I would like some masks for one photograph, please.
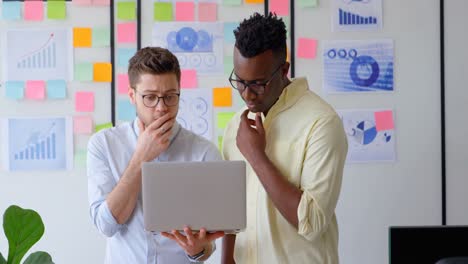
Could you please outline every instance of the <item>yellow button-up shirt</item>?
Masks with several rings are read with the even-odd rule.
[[[344,164],[347,152],[347,141],[341,120],[332,107],[318,96],[309,90],[306,79],[298,78],[286,87],[277,101],[269,111],[264,121],[267,142],[266,154],[286,179],[303,192],[297,212],[299,222],[298,230],[284,218],[272,202],[250,165],[247,166],[247,227],[245,231],[237,234],[234,254],[236,263],[295,264],[307,263],[320,264],[338,264],[338,228],[335,213],[335,209],[340,191]],[[241,115],[244,109],[236,114],[227,126],[223,141],[223,155],[226,160],[245,160],[236,145],[236,137]]]

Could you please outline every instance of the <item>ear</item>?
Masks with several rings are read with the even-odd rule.
[[[281,72],[282,70],[282,75],[283,77],[287,76],[290,68],[290,64],[287,60],[282,67]]]
[[[135,89],[134,89],[129,86],[128,89],[128,95],[131,103],[134,105],[136,104],[136,94]]]

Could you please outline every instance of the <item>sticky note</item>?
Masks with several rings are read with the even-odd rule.
[[[103,124],[99,124],[95,126],[95,132],[99,132],[101,130],[113,127],[113,124],[111,123],[105,123]]]
[[[237,22],[225,22],[224,25],[224,41],[228,43],[235,43],[235,38],[234,31],[239,25],[239,23]]]
[[[6,20],[17,20],[21,19],[21,8],[22,2],[18,1],[2,1],[2,17]]]
[[[297,1],[299,6],[300,7],[317,7],[318,4],[318,0],[299,0]]]
[[[196,88],[197,86],[197,77],[196,70],[181,70],[181,88]]]
[[[91,47],[92,43],[92,32],[91,28],[81,28],[75,27],[77,28],[73,28],[73,43],[74,47]]]
[[[93,5],[100,6],[109,6],[110,4],[110,0],[93,0]]]
[[[131,121],[135,119],[136,115],[135,107],[132,105],[128,99],[122,99],[118,101],[117,106],[117,112],[118,120],[127,121]]]
[[[229,87],[220,87],[216,88],[213,88],[213,106],[218,107],[231,107],[232,105],[232,89]]]
[[[5,94],[6,98],[11,99],[16,99],[14,100],[22,99],[24,96],[24,89],[25,83],[22,81],[7,81],[5,84]]]
[[[233,62],[233,56],[225,56],[223,61],[224,67],[224,74],[228,76],[230,75],[233,70],[234,67]]]
[[[198,8],[198,17],[199,21],[207,22],[208,21],[212,22],[217,20],[217,5],[216,3],[200,2]]]
[[[106,47],[110,46],[110,28],[106,27],[102,27],[104,28],[93,28],[92,31],[92,46],[95,47]]]
[[[91,134],[93,131],[93,121],[91,117],[89,116],[75,116],[73,119],[73,128],[74,134]]]
[[[218,136],[218,147],[220,151],[222,150],[223,136]]]
[[[118,48],[117,51],[117,63],[118,67],[124,68],[127,69],[129,61],[134,54],[136,53],[136,49],[134,48]]]
[[[237,6],[241,5],[241,0],[224,0],[222,1],[223,5],[232,6]]]
[[[260,4],[264,3],[264,0],[245,0],[245,3],[248,4]]]
[[[47,17],[50,19],[66,19],[66,4],[64,0],[48,0],[47,3]]]
[[[75,110],[78,112],[93,112],[94,110],[94,93],[92,92],[76,92],[75,95]]]
[[[43,20],[43,5],[44,5],[42,1],[38,1],[26,0],[28,1],[24,1],[24,20],[36,21],[40,21]]]
[[[61,99],[66,98],[66,84],[65,80],[48,80],[47,83],[47,97],[50,99]]]
[[[289,14],[289,1],[287,0],[270,0],[270,12],[275,13],[279,16],[288,16]]]
[[[72,3],[75,5],[84,5],[82,6],[90,5],[92,4],[92,0],[72,0]]]
[[[217,114],[217,127],[220,129],[224,129],[235,114],[234,112],[221,112]]]
[[[393,113],[390,109],[389,111],[385,111],[375,112],[374,115],[376,127],[377,132],[378,131],[390,130],[394,129],[394,126]]]
[[[74,80],[79,81],[92,81],[93,79],[93,65],[92,63],[84,62],[86,63],[81,63],[75,64],[74,71]]]
[[[85,168],[87,164],[87,151],[83,149],[78,149],[80,150],[76,150],[74,156],[74,167],[77,168]]]
[[[314,59],[316,56],[317,42],[315,39],[303,38],[299,38],[298,41],[298,56],[299,58],[303,58]]]
[[[176,2],[176,6],[175,9],[176,11],[175,16],[175,20],[178,21],[194,21],[195,6],[194,2]]]
[[[27,99],[38,100],[43,100],[45,97],[45,82],[43,81],[27,81],[26,84],[26,97]]]
[[[117,77],[117,81],[118,93],[121,94],[127,94],[129,87],[129,78],[127,74],[118,74]]]
[[[136,23],[132,22],[128,23],[119,23],[117,26],[117,42],[120,43],[136,43],[137,35],[136,30],[137,32],[137,27]]]
[[[136,18],[136,2],[117,2],[117,18],[123,20],[135,20]]]
[[[166,2],[155,2],[154,5],[154,20],[157,21],[172,21],[173,19],[173,8],[172,3]]]
[[[112,67],[111,63],[95,63],[93,67],[93,80],[96,82],[111,82],[112,80]]]

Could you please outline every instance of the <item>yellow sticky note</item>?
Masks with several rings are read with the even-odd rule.
[[[217,114],[217,127],[221,129],[224,129],[235,114],[234,112],[222,112]]]
[[[91,47],[92,43],[92,32],[91,28],[73,28],[73,43],[74,47]]]
[[[213,106],[218,107],[231,107],[232,105],[232,89],[229,87],[220,87],[216,88],[213,88]]]
[[[110,63],[95,63],[93,69],[93,80],[96,82],[111,82],[112,80],[112,67]]]
[[[264,3],[264,0],[245,0],[245,3],[250,4],[259,4]]]

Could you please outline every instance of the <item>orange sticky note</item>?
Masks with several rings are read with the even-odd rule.
[[[26,84],[26,92],[25,90],[26,97],[27,99],[38,100],[43,100],[45,97],[45,88],[46,86],[45,81],[27,81]]]
[[[260,4],[264,3],[264,0],[245,0],[245,3],[250,4]]]
[[[93,121],[91,117],[89,116],[75,116],[73,119],[73,129],[75,134],[91,134],[93,131]]]
[[[111,82],[112,80],[112,65],[109,63],[95,63],[93,66],[93,80],[96,82]]]
[[[129,78],[127,74],[118,74],[117,77],[117,81],[118,93],[121,94],[127,94],[127,93],[129,86]]]
[[[198,8],[198,15],[199,21],[216,21],[217,19],[217,4],[215,3],[208,3],[200,2]]]
[[[176,16],[176,21],[194,21],[194,13],[195,7],[194,2],[176,2],[176,11],[175,18]]]
[[[229,87],[216,87],[218,88],[213,88],[213,106],[218,107],[231,107],[232,105],[232,89]]]
[[[317,41],[314,39],[303,38],[299,38],[298,41],[298,57],[300,58],[304,58],[313,59],[316,57],[316,53]]]
[[[73,31],[73,41],[74,47],[91,47],[92,43],[92,33],[91,28],[74,28]]]
[[[376,127],[377,132],[378,131],[390,130],[394,129],[394,126],[393,113],[390,109],[389,111],[385,111],[375,112],[374,115]]]
[[[28,0],[24,1],[24,18],[25,20],[38,21],[43,20],[43,16],[44,12],[43,13],[44,6],[43,1],[35,1]]]
[[[182,70],[181,73],[181,88],[196,88],[197,86],[197,81],[196,70]]]
[[[136,32],[137,28],[136,23],[132,22],[128,22],[130,23],[119,23],[117,26],[117,42],[120,43],[136,43],[136,37],[137,33]]]
[[[93,112],[94,110],[94,93],[92,92],[76,92],[75,95],[75,110],[78,112]]]
[[[270,0],[270,12],[275,13],[279,16],[288,16],[289,14],[289,0]]]

